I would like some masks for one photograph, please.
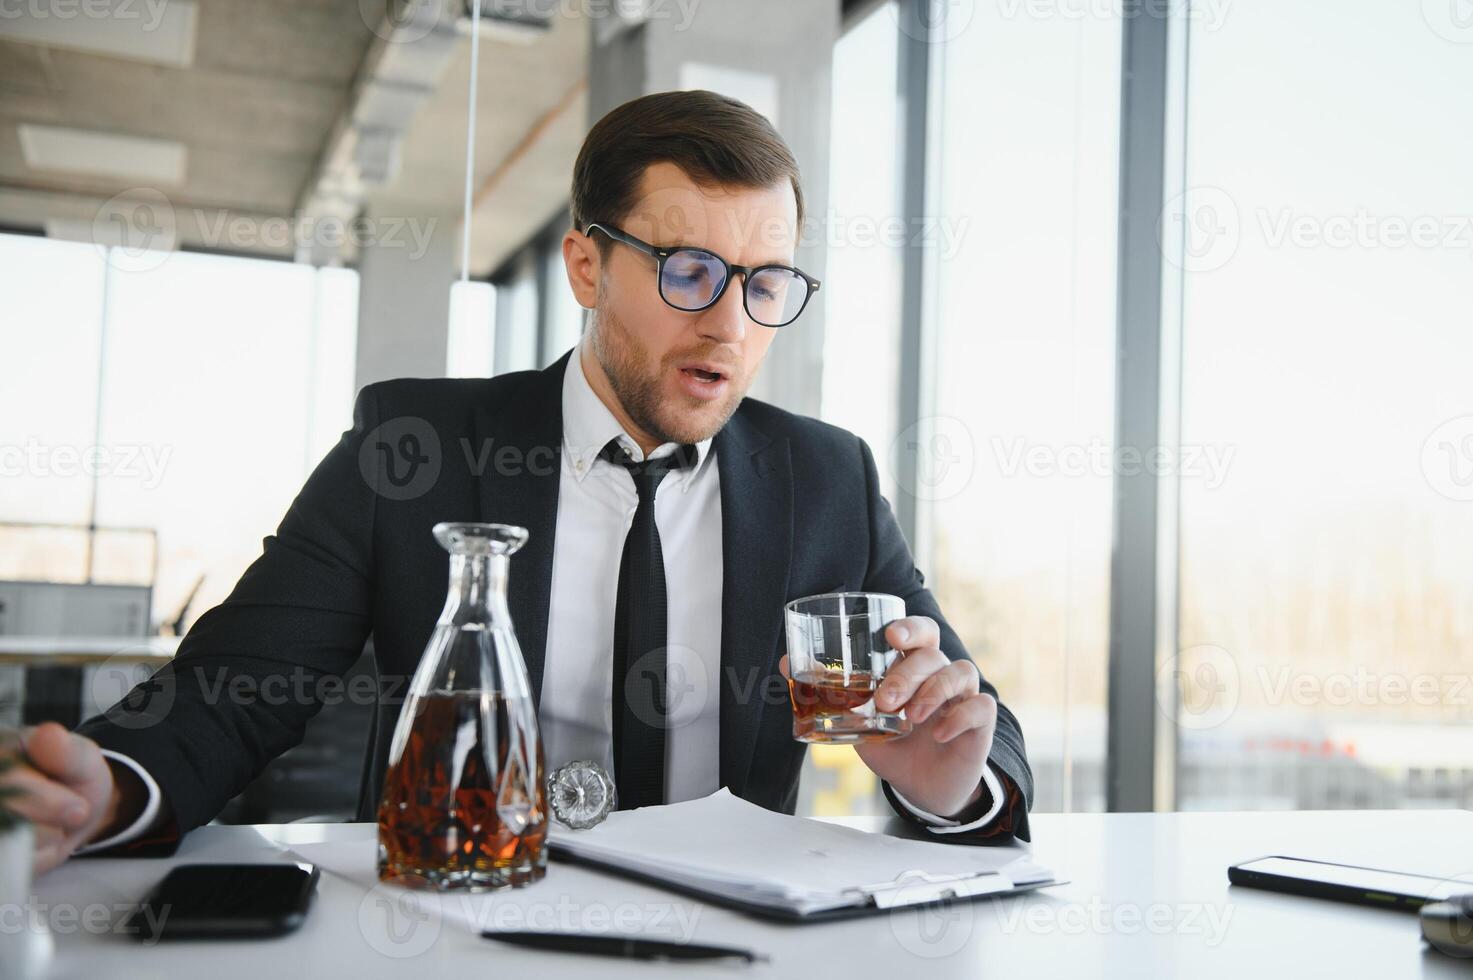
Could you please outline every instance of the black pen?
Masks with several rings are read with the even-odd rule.
[[[701,960],[734,957],[748,962],[765,961],[766,957],[748,950],[735,948],[655,940],[632,936],[544,932],[486,930],[480,934],[485,938],[525,947],[554,951],[600,955],[639,960]]]

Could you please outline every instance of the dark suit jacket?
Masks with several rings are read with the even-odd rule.
[[[540,698],[558,501],[564,356],[549,368],[484,379],[393,380],[364,387],[355,402],[353,426],[315,469],[280,524],[226,600],[203,615],[185,637],[176,658],[124,702],[78,728],[102,746],[130,755],[153,775],[174,812],[178,833],[208,822],[274,758],[300,742],[323,697],[346,696],[331,684],[354,663],[371,634],[381,683],[360,791],[359,819],[373,820],[399,705],[446,597],[447,557],[430,532],[439,521],[483,521],[522,525],[530,540],[512,559],[508,601],[535,695]],[[791,738],[791,705],[777,663],[783,651],[782,607],[795,597],[841,590],[877,591],[902,596],[910,613],[931,616],[941,625],[943,651],[955,661],[969,658],[919,573],[887,502],[880,495],[875,461],[863,441],[844,430],[747,398],[715,438],[723,525],[719,778],[734,794],[770,809],[793,813],[805,746]],[[1032,781],[1020,727],[1001,705],[991,758],[1012,783],[1011,831],[1025,838]]]

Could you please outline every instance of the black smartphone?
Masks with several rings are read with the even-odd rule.
[[[321,871],[312,864],[298,862],[259,864],[184,864],[171,870],[128,921],[129,931],[137,938],[149,941],[180,938],[237,938],[279,936],[295,929],[304,921]]]
[[[1267,856],[1228,868],[1228,874],[1231,884],[1303,896],[1324,898],[1368,906],[1413,911],[1428,903],[1473,890],[1473,880],[1442,878],[1280,856]]]

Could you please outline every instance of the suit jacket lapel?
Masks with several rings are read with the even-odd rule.
[[[539,704],[543,677],[560,476],[563,431],[561,398],[563,378],[571,354],[566,354],[551,366],[530,376],[524,387],[510,396],[498,409],[480,408],[476,413],[471,457],[485,464],[479,484],[480,518],[485,522],[518,525],[530,531],[527,543],[512,557],[508,590],[508,604],[530,680],[535,704]]]
[[[770,676],[776,671],[777,650],[783,622],[782,605],[787,594],[793,534],[793,495],[790,448],[786,440],[774,443],[738,410],[714,440],[719,472],[723,536],[723,589],[721,635],[720,708],[720,783],[740,794],[747,783]]]

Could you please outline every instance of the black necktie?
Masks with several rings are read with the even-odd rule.
[[[666,687],[667,596],[663,555],[654,512],[657,487],[670,471],[694,465],[697,449],[688,445],[667,456],[642,462],[633,461],[615,439],[604,448],[600,457],[624,466],[633,478],[639,500],[622,552],[617,592],[614,629],[612,687],[613,754],[619,809],[664,803],[665,744],[668,705]]]

